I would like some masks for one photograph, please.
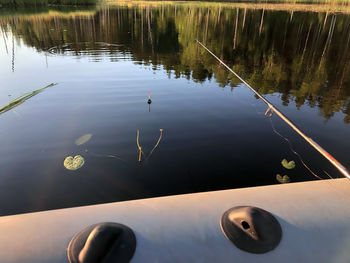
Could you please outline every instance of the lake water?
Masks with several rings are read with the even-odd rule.
[[[349,150],[350,146],[350,17],[348,13],[304,10],[280,10],[279,6],[208,3],[131,3],[126,2],[87,9],[64,8],[11,10],[0,8],[0,108],[26,92],[34,91],[51,83],[57,83],[0,116],[0,215],[4,215],[151,197],[254,186],[277,184],[276,174],[289,176],[291,183],[317,179],[291,150],[287,142],[272,129],[289,139],[304,162],[316,175],[324,179],[341,177],[340,173],[275,115],[265,117],[266,105],[194,41],[200,40],[300,127],[303,131],[331,153],[346,167],[350,168]],[[63,164],[65,157],[81,155],[85,161],[82,167],[74,171],[66,169]],[[289,170],[281,165],[282,159],[295,160],[296,168]],[[142,153],[140,163],[137,142],[137,130]],[[153,103],[147,104],[149,91]]]

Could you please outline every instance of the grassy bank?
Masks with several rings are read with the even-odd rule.
[[[328,4],[325,2],[322,4],[317,4],[287,3],[289,2],[281,3],[273,3],[266,1],[258,3],[258,1],[244,1],[246,2],[238,1],[233,2],[225,1],[216,2],[210,1],[172,1],[166,0],[162,1],[148,0],[104,0],[109,6],[122,6],[133,7],[131,6],[145,7],[149,6],[154,7],[173,5],[181,6],[183,7],[200,6],[204,8],[212,8],[210,9],[221,7],[233,8],[254,9],[272,10],[277,11],[304,12],[317,12],[340,13],[350,13],[350,0],[349,0],[349,4],[335,4],[333,1],[332,4]]]
[[[2,21],[6,21],[4,19],[10,19],[15,17],[19,19],[27,20],[36,19],[41,19],[46,20],[54,18],[52,17],[57,17],[62,19],[65,18],[71,18],[73,19],[77,17],[84,17],[89,18],[96,13],[96,6],[90,5],[72,7],[67,5],[65,6],[42,6],[36,7],[2,8],[0,10],[0,19],[2,19],[0,22],[0,27]]]
[[[14,6],[18,7],[35,6],[59,5],[92,5],[96,4],[97,0],[0,0],[0,6]]]
[[[350,5],[350,0],[205,0],[205,1],[202,2],[217,2],[234,3],[240,3],[259,4],[317,4],[338,5]],[[203,1],[199,0],[180,0],[176,1],[176,0],[172,2],[201,2]],[[123,0],[106,0],[104,1],[111,2],[123,2]],[[155,0],[139,0],[142,2],[155,2]],[[169,0],[159,0],[157,1],[164,2],[169,2]],[[134,2],[136,0],[134,0],[130,2]]]
[[[301,4],[350,4],[350,0],[207,0],[205,1],[214,2],[231,2],[250,3],[285,3],[292,4],[290,3]]]

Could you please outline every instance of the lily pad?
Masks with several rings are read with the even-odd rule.
[[[66,169],[71,170],[76,170],[80,168],[84,165],[84,158],[82,156],[78,155],[77,154],[74,158],[71,156],[66,157],[64,161],[64,165]]]
[[[292,169],[296,167],[294,166],[296,166],[294,161],[289,161],[289,162],[285,159],[284,158],[281,162],[282,166],[287,169]]]
[[[79,146],[80,145],[84,144],[91,139],[92,135],[93,134],[89,133],[84,135],[83,135],[76,140],[75,143],[75,144]]]
[[[290,181],[290,180],[289,176],[285,175],[283,177],[279,174],[277,174],[276,177],[277,181],[283,184],[284,183],[289,183]]]

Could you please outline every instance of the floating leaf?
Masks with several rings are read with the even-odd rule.
[[[77,154],[74,158],[71,156],[66,157],[64,161],[64,166],[69,170],[76,170],[80,168],[84,165],[84,158],[82,156],[78,155]]]
[[[291,169],[295,168],[295,162],[293,161],[288,162],[286,159],[283,159],[281,162],[282,166],[287,169]]]
[[[84,144],[91,139],[92,135],[93,134],[87,133],[89,134],[86,134],[78,138],[75,142],[75,144],[79,146],[80,145]]]
[[[286,175],[283,176],[283,177],[279,174],[277,174],[276,177],[277,181],[281,183],[288,183],[290,182],[290,178]]]

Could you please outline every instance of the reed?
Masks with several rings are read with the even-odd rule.
[[[142,148],[139,143],[139,130],[137,130],[137,145],[139,153],[138,157],[138,161],[141,162],[142,158]]]
[[[225,4],[258,4],[256,5],[264,4],[268,5],[275,4],[302,4],[311,5],[315,4],[338,5],[350,5],[350,0],[207,0],[203,1],[199,0],[161,0],[133,0],[129,1],[121,0],[104,0],[104,2],[115,3],[141,3],[148,4],[146,3],[158,4],[162,3],[171,4],[178,2],[182,4],[188,3],[190,4],[196,2],[203,4],[215,3],[220,4],[224,3]]]
[[[249,0],[244,2],[242,1],[181,1],[169,1],[137,0],[128,1],[124,0],[102,0],[110,6],[126,6],[130,7],[135,6],[142,8],[144,8],[148,6],[157,7],[168,5],[181,5],[181,7],[193,7],[193,6],[212,9],[217,7],[224,8],[233,8],[254,9],[275,10],[294,12],[319,12],[342,13],[350,13],[350,0],[337,0],[333,1],[329,0],[321,0],[318,2],[314,2],[299,0],[273,1],[253,1]]]
[[[149,158],[152,154],[154,151],[158,146],[162,138],[163,134],[163,129],[160,129],[160,135],[155,145],[150,152],[146,158],[144,159],[145,161],[149,159]],[[139,130],[137,130],[137,141],[136,139],[138,150],[138,162],[141,162],[142,160],[142,155],[143,153],[142,148],[139,143]]]
[[[312,4],[350,4],[350,1],[348,0],[220,0],[220,2],[227,2],[246,3],[277,3],[281,4],[285,3]],[[206,0],[206,2],[217,2],[217,0]]]
[[[40,6],[57,5],[92,5],[96,4],[98,0],[0,0],[0,6],[4,6],[25,7]]]
[[[91,5],[87,6],[81,6],[73,8],[69,6],[49,6],[31,7],[5,8],[0,8],[0,17],[2,21],[8,21],[15,17],[23,22],[24,20],[29,22],[34,20],[36,21],[40,20],[44,23],[48,20],[56,18],[65,19],[73,19],[77,17],[82,18],[82,17],[87,18],[91,18],[96,12],[96,6]]]
[[[46,89],[55,85],[56,85],[55,83],[51,83],[43,88],[27,93],[15,99],[8,104],[0,108],[0,114],[4,113],[18,106],[23,103],[30,98],[38,94]]]
[[[158,146],[162,138],[163,133],[163,129],[160,129],[160,135],[157,142],[147,157],[146,160],[151,156],[154,151]]]

